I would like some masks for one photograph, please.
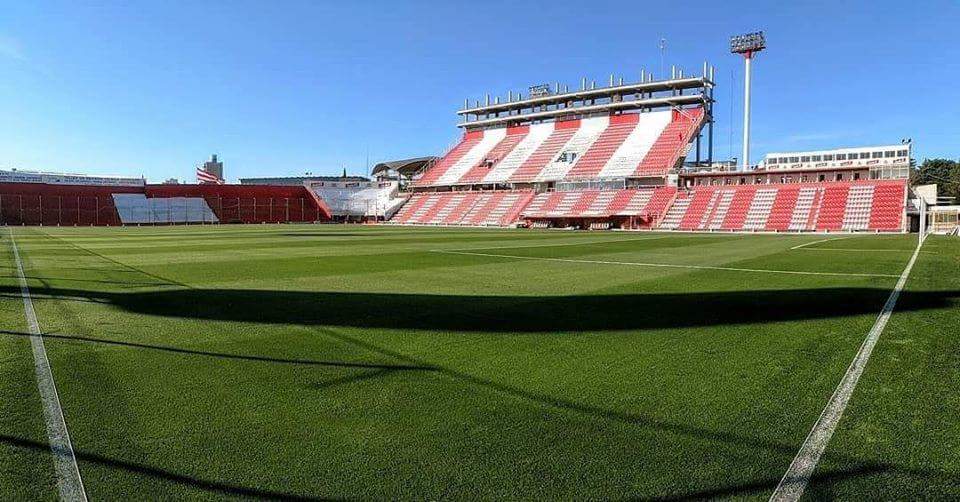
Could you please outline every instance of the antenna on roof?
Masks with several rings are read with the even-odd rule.
[[[659,42],[660,58],[660,75],[663,79],[665,75],[664,64],[664,60],[665,52],[667,45],[667,40],[664,38],[660,38]]]

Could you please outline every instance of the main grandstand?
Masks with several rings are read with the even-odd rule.
[[[909,145],[870,149],[853,149],[811,153],[769,154],[761,167],[747,171],[705,170],[700,166],[713,164],[713,69],[704,64],[702,74],[691,78],[680,73],[662,81],[647,77],[636,83],[613,82],[601,88],[583,83],[578,91],[540,86],[527,98],[478,102],[459,111],[464,131],[461,141],[415,177],[409,199],[389,221],[396,224],[555,227],[767,232],[840,231],[901,232],[907,230],[906,207],[908,192]],[[693,149],[696,160],[684,163]],[[704,139],[707,158],[701,163]]]

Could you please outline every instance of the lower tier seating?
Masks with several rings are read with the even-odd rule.
[[[199,197],[179,197],[149,198],[144,194],[113,194],[115,208],[123,225],[149,224],[204,223],[220,223],[206,199]]]
[[[662,218],[669,201],[676,193],[676,189],[671,187],[643,188],[603,190],[565,191],[546,192],[538,194],[522,212],[525,219],[531,221],[540,221],[550,219],[615,219],[626,222],[629,217],[634,217],[633,226],[653,226]],[[604,225],[591,225],[592,228],[598,229]]]
[[[517,191],[472,191],[415,193],[393,216],[388,222],[396,224],[437,225],[509,226],[519,220],[520,212],[534,195],[532,191],[519,190]]]
[[[664,229],[716,231],[720,230],[743,231],[903,231],[907,189],[906,180],[887,180],[802,184],[718,186],[698,187],[679,194],[658,228]]]
[[[541,192],[536,194],[530,191],[469,191],[414,194],[389,222],[399,224],[504,226],[523,221],[531,228],[574,227],[595,229],[618,228],[640,228],[691,231],[758,231],[775,232],[798,231],[865,231],[898,232],[905,230],[906,180],[865,181],[697,187],[688,191],[670,187]]]
[[[213,223],[267,223],[327,221],[331,216],[326,204],[303,186],[221,185],[180,185],[106,186],[23,183],[1,183],[0,188],[0,225],[91,226],[138,224]]]
[[[399,186],[397,182],[347,182],[335,181],[333,182],[310,182],[308,187],[315,195],[326,203],[334,216],[343,217],[355,216],[366,217],[390,217],[405,201],[398,193]]]

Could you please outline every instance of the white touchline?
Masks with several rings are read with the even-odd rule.
[[[839,384],[770,498],[771,501],[796,501],[801,497],[815,469],[831,438],[877,342],[888,321],[920,251],[923,242],[920,242],[898,280],[875,323],[867,335]]]
[[[43,407],[43,412],[50,445],[54,458],[60,499],[64,501],[78,501],[83,502],[87,500],[75,455],[69,436],[41,332],[30,294],[22,263],[12,229],[9,229],[9,234],[17,269],[18,277],[26,317],[31,336],[31,342],[34,359],[37,383]]]
[[[496,254],[446,250],[432,250],[432,252],[461,255],[544,261],[593,264],[614,265],[667,268],[715,270],[741,272],[799,275],[855,277],[877,277],[896,278],[898,275],[886,274],[854,273],[826,272],[792,271],[768,269],[756,269],[729,267],[673,264],[592,260],[555,258]]]
[[[793,250],[804,248],[811,245],[820,243],[825,242],[840,240],[849,239],[855,236],[845,236],[847,237],[842,237],[828,238],[810,242],[791,247],[790,249]]]

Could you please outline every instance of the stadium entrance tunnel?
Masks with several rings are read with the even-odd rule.
[[[120,293],[41,287],[30,290],[35,297],[61,297],[106,303],[127,312],[165,317],[275,324],[497,333],[574,332],[686,328],[729,325],[745,325],[877,314],[890,294],[889,289],[860,287],[763,290],[726,292],[564,296],[481,296],[212,289],[169,289],[161,291]],[[897,311],[949,308],[960,295],[960,291],[904,292],[897,306]],[[0,290],[6,297],[20,297],[17,287],[3,286]]]

